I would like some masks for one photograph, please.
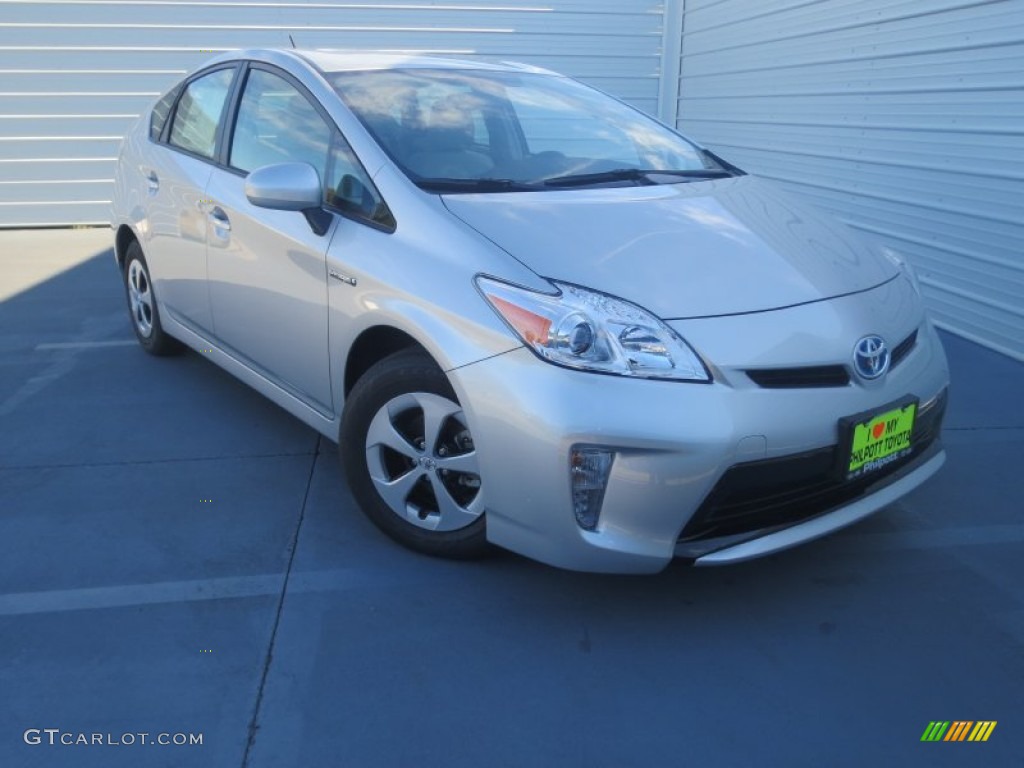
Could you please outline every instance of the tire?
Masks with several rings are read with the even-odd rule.
[[[126,250],[123,276],[128,306],[134,332],[140,345],[149,353],[158,356],[165,356],[179,353],[184,349],[183,344],[169,335],[163,330],[156,298],[146,261],[141,248],[137,241],[131,241]]]
[[[346,405],[340,430],[339,457],[355,499],[372,522],[385,533],[408,548],[431,555],[455,559],[475,559],[488,552],[482,490],[475,449],[462,409],[446,376],[428,355],[416,349],[397,352],[374,365],[356,383]]]

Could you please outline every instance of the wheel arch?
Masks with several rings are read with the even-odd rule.
[[[362,331],[350,347],[345,361],[343,385],[346,400],[357,381],[374,365],[381,360],[399,351],[412,348],[419,349],[434,359],[428,350],[410,334],[390,325],[375,325]]]
[[[115,255],[116,261],[120,270],[124,271],[126,253],[129,246],[133,242],[140,242],[132,228],[125,224],[121,224],[118,228],[115,235]]]

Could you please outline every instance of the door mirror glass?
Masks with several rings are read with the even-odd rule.
[[[282,210],[302,211],[313,208],[320,208],[322,199],[322,186],[318,172],[309,163],[281,163],[261,167],[251,172],[245,181],[245,195],[252,204],[261,207]]]

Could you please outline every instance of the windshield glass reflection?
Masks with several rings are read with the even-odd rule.
[[[422,187],[439,191],[514,191],[545,187],[548,182],[583,177],[576,186],[630,183],[672,183],[686,180],[690,171],[694,178],[708,178],[706,171],[729,174],[713,157],[661,124],[626,105],[568,78],[544,74],[470,70],[411,69],[333,73],[329,77],[335,90],[402,170]],[[648,180],[646,172],[675,172]]]

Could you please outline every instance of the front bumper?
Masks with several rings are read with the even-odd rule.
[[[713,531],[683,541],[679,538],[721,478],[734,466],[821,450],[837,444],[839,418],[878,407],[911,393],[922,402],[935,401],[948,385],[948,373],[942,348],[931,326],[924,322],[914,351],[879,384],[803,389],[768,389],[730,384],[726,375],[709,384],[641,380],[566,370],[537,360],[527,349],[520,349],[449,372],[474,434],[487,508],[488,538],[496,544],[552,565],[576,570],[641,573],[662,570],[675,555],[703,564],[733,562],[772,552],[817,537],[855,521],[895,501],[932,475],[945,459],[937,434],[930,448],[856,496],[824,499],[821,507],[785,522],[716,538]],[[577,526],[572,510],[569,465],[570,449],[579,444],[610,448],[615,454],[597,529],[589,532]]]
[[[877,486],[860,496],[795,524],[760,530],[746,534],[679,543],[676,551],[679,556],[693,559],[695,565],[720,565],[740,562],[773,553],[821,537],[858,521],[904,496],[936,473],[945,462],[945,453],[937,440],[920,456],[878,482]]]

